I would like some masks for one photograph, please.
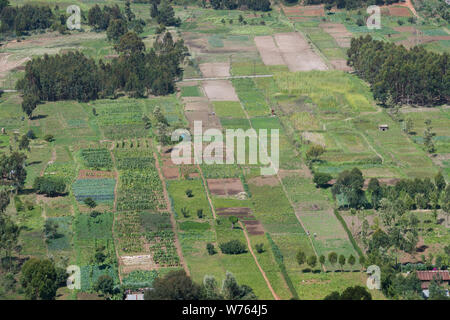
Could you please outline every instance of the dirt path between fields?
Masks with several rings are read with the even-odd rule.
[[[247,242],[247,245],[252,256],[253,256],[254,260],[262,275],[267,284],[268,287],[272,294],[275,299],[276,300],[280,300],[280,298],[275,292],[270,283],[270,282],[261,266],[260,265],[254,252],[251,245],[250,239],[244,226],[241,221],[238,222],[243,232]]]
[[[169,198],[168,192],[166,186],[166,181],[162,172],[157,155],[155,150],[153,148],[153,154],[155,161],[155,165],[158,172],[159,177],[161,181],[163,189],[163,193],[167,208],[170,213],[170,219],[174,236],[174,242],[178,255],[180,259],[180,262],[184,269],[187,275],[190,276],[190,272],[188,267],[184,259],[182,252],[181,245],[179,241],[178,234],[176,228],[176,222]]]

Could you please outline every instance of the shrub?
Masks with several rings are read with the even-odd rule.
[[[185,192],[186,196],[189,198],[193,197],[194,196],[192,190],[191,189],[187,189]]]
[[[201,218],[199,219],[203,218],[203,209],[199,209],[198,208],[197,213],[198,218]]]
[[[90,198],[92,197],[88,197],[84,199],[84,203],[90,208],[94,208],[98,205],[97,204],[94,199]]]
[[[28,138],[34,140],[32,139],[36,139],[36,136],[33,130],[30,129],[27,133],[26,135]]]
[[[55,140],[53,135],[49,134],[45,135],[43,139],[48,142],[51,142]]]
[[[246,246],[245,244],[238,240],[231,240],[231,241],[223,243],[222,242],[219,246],[223,254],[239,254],[244,253],[248,250],[246,250]]]
[[[206,248],[209,255],[214,255],[216,252],[213,244],[211,243],[207,243]]]
[[[328,186],[328,182],[332,179],[332,176],[330,174],[326,173],[325,173],[318,172],[314,173],[314,178],[313,180],[317,187],[322,188]]]
[[[264,245],[263,243],[259,243],[255,245],[256,250],[258,253],[262,253],[266,250],[264,250]]]
[[[189,217],[189,211],[186,207],[182,207],[184,208],[181,208],[181,212],[182,214],[185,218]]]

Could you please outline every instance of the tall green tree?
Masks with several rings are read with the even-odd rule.
[[[53,262],[47,259],[43,260],[35,258],[26,261],[22,267],[22,272],[21,283],[27,297],[28,298],[34,300],[38,299],[43,300],[54,300],[56,293],[58,287],[57,282],[57,273]]]

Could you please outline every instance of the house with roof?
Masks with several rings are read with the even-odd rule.
[[[431,283],[431,281],[435,279],[438,280],[442,281],[442,283],[448,287],[450,284],[450,274],[448,270],[427,270],[423,271],[416,271],[417,276],[421,283],[422,292],[425,298],[429,298],[429,287]],[[449,292],[447,289],[447,296],[449,296]]]

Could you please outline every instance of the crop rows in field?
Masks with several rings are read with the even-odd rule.
[[[161,214],[145,213],[141,213],[141,221],[146,233],[146,238],[149,244],[149,248],[152,254],[154,262],[160,266],[170,267],[179,265],[179,259],[175,245],[175,238],[170,221],[169,214],[165,213]]]
[[[164,208],[163,193],[162,185],[157,171],[155,165],[155,161],[151,149],[140,149],[125,148],[121,149],[115,149],[114,153],[117,167],[120,171],[118,199],[117,208],[119,211],[155,209],[160,209]]]
[[[134,270],[123,278],[122,284],[127,287],[136,288],[140,288],[151,287],[153,283],[153,282],[159,275],[158,271],[156,270]]]
[[[130,170],[151,169],[155,169],[155,160],[152,153],[151,149],[134,149],[130,148],[118,149],[116,148],[114,151],[116,162],[117,169],[122,170]]]
[[[267,115],[270,111],[265,100],[264,95],[255,85],[253,79],[233,79],[232,82],[240,101],[244,106],[248,113],[250,117]]]
[[[110,153],[107,149],[103,148],[95,149],[85,149],[81,150],[81,156],[85,164],[88,168],[95,169],[108,169],[112,168],[112,161]]]
[[[140,253],[144,251],[143,242],[143,234],[142,230],[140,217],[138,213],[134,212],[123,212],[118,214],[118,218],[115,225],[115,235],[118,239],[118,245],[120,251],[127,254],[136,253]]]
[[[82,201],[87,198],[91,198],[98,202],[110,202],[114,200],[114,191],[116,180],[109,178],[103,179],[80,179],[75,181],[72,187],[75,197],[77,201]]]

